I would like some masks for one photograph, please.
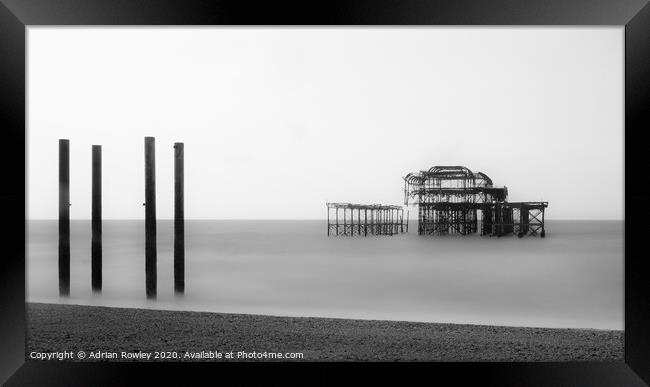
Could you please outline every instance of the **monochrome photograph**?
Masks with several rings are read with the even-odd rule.
[[[540,362],[624,360],[624,28],[617,26],[579,27],[349,27],[80,27],[30,26],[26,32],[26,349],[26,360],[99,361],[371,362],[392,361]]]

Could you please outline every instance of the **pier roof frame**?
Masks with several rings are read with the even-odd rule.
[[[393,205],[371,204],[366,204],[344,203],[332,203],[328,202],[326,204],[328,208],[342,208],[351,209],[385,210],[391,209],[396,210],[400,210],[404,207],[397,205]]]
[[[408,184],[415,185],[423,185],[428,179],[449,180],[463,180],[484,181],[483,187],[493,187],[493,181],[489,176],[482,172],[475,172],[464,166],[434,166],[426,170],[422,170],[416,173],[409,173],[403,178]]]

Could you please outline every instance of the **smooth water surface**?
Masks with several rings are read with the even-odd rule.
[[[183,297],[175,296],[173,290],[173,221],[158,221],[158,298],[154,302],[145,298],[144,222],[107,220],[103,225],[103,292],[95,295],[91,290],[90,241],[90,221],[71,221],[71,295],[67,299],[58,297],[58,221],[28,221],[27,262],[27,301],[147,308],[299,316],[446,322],[495,325],[623,329],[623,225],[621,221],[547,221],[547,238],[459,236],[435,237],[417,236],[415,223],[411,224],[410,233],[393,236],[327,237],[326,221],[186,221],[186,291]]]

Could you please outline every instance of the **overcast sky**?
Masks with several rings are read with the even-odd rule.
[[[173,218],[173,142],[185,142],[185,210],[187,219],[320,219],[326,217],[325,201],[403,204],[403,175],[435,165],[462,165],[489,175],[497,186],[507,185],[511,201],[549,201],[548,219],[623,219],[623,28],[243,28],[74,28],[28,27],[28,127],[27,132],[28,218],[56,220],[58,212],[58,138],[71,140],[71,218],[88,219],[91,213],[91,144],[103,145],[103,216],[107,219],[140,219],[144,217],[144,136],[156,136],[157,213],[160,219]]]

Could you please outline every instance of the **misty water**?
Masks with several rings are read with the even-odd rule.
[[[327,237],[326,221],[186,221],[186,291],[184,296],[175,296],[173,289],[173,221],[158,220],[158,298],[154,301],[145,298],[144,222],[106,220],[103,224],[103,292],[94,295],[91,290],[90,221],[71,221],[71,295],[65,299],[58,296],[58,224],[56,220],[33,221],[27,223],[27,301],[39,302],[277,315],[420,321],[519,326],[623,329],[623,225],[621,221],[547,221],[547,238],[531,237],[417,236],[415,223],[411,224],[410,233],[393,236]]]

